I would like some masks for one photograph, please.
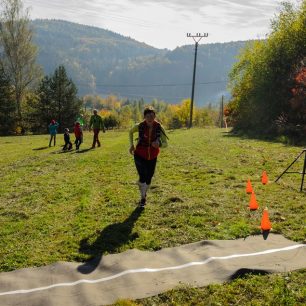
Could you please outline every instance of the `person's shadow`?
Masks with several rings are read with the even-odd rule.
[[[85,153],[89,151],[93,150],[93,148],[86,148],[88,149],[83,149],[75,152],[76,154],[80,154]]]
[[[37,151],[44,150],[50,148],[47,146],[43,146],[45,147],[34,148],[31,150]]]
[[[109,225],[102,230],[98,238],[91,244],[88,243],[89,238],[81,239],[80,245],[79,252],[86,254],[91,255],[91,259],[81,265],[76,269],[83,274],[88,274],[92,272],[96,269],[105,253],[115,253],[119,247],[125,244],[138,238],[138,233],[131,234],[136,221],[137,221],[144,209],[137,207],[131,214],[129,217],[122,222]]]

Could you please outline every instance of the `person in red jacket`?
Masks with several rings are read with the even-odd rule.
[[[79,122],[76,122],[74,127],[75,141],[76,146],[76,150],[79,150],[79,148],[81,144],[83,141],[83,135],[82,128]]]
[[[154,174],[158,155],[160,151],[160,146],[167,147],[167,138],[165,132],[163,128],[159,122],[155,120],[156,115],[154,110],[151,106],[144,109],[144,121],[140,123],[135,125],[129,132],[130,142],[130,153],[134,155],[134,159],[136,168],[139,175],[139,188],[141,197],[140,204],[141,207],[144,207],[146,203],[146,196]],[[138,131],[138,142],[135,149],[133,141],[133,134]]]

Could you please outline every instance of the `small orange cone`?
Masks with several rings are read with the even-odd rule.
[[[253,191],[253,190],[250,179],[248,179],[246,188],[246,192],[247,194],[251,194]]]
[[[263,171],[262,176],[262,180],[261,178],[262,184],[266,185],[268,182],[268,177],[266,171]]]
[[[252,210],[257,210],[259,207],[259,205],[258,205],[254,191],[253,191],[251,195],[249,206],[249,209]]]
[[[263,212],[263,214],[261,222],[261,228],[263,231],[267,231],[271,230],[271,223],[269,219],[268,208],[266,207]]]

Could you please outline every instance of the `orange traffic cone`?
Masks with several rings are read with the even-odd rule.
[[[259,207],[259,205],[258,205],[254,191],[253,191],[251,195],[249,206],[249,209],[252,210],[257,210]]]
[[[268,177],[266,171],[263,171],[262,176],[262,180],[261,178],[262,184],[266,185],[268,182]]]
[[[246,188],[246,192],[247,194],[251,194],[253,191],[253,190],[250,179],[248,179]]]
[[[269,219],[268,208],[266,207],[263,212],[263,214],[261,222],[261,228],[263,231],[267,231],[271,230],[271,223]]]

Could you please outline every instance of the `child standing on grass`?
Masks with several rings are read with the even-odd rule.
[[[69,129],[67,128],[65,128],[64,138],[65,144],[63,148],[63,150],[67,150],[67,146],[69,151],[70,150],[72,149],[72,144],[70,140],[70,138]]]
[[[48,127],[49,129],[50,136],[49,147],[51,147],[52,140],[54,140],[54,147],[56,144],[56,139],[57,129],[59,125],[55,120],[52,120]]]
[[[139,177],[139,182],[138,182],[140,193],[141,198],[139,203],[140,207],[144,207],[146,203],[147,192],[151,183],[152,178],[154,174],[158,155],[161,147],[167,147],[167,137],[163,128],[160,123],[155,120],[156,115],[154,110],[151,106],[144,109],[144,121],[136,125],[129,131],[130,147],[129,151],[134,156],[134,160],[135,164]],[[133,142],[133,134],[138,131],[138,142],[135,149]]]
[[[81,144],[83,141],[83,135],[82,128],[80,124],[81,123],[77,121],[75,124],[74,129],[75,138],[76,150],[79,150],[79,148]]]

